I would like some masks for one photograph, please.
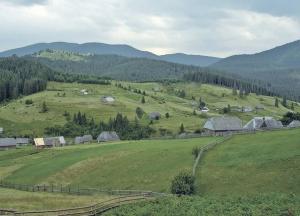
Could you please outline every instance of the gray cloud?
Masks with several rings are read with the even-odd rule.
[[[0,0],[3,2],[10,3],[8,4],[23,5],[28,6],[36,4],[45,4],[49,1],[47,0]]]
[[[267,1],[255,0],[244,1],[228,0],[224,1],[214,0],[151,0],[91,0],[87,1],[77,0],[21,1],[13,0],[21,6],[8,4],[0,0],[0,24],[1,28],[0,41],[0,50],[12,48],[32,43],[58,41],[81,42],[93,41],[111,43],[126,43],[141,49],[148,50],[158,53],[181,52],[209,55],[224,56],[240,53],[253,53],[295,40],[300,39],[300,23],[299,19],[300,5],[295,1],[291,0],[290,4],[283,5],[279,0],[272,1],[272,7],[267,5]]]

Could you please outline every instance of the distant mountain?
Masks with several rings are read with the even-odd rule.
[[[300,98],[300,40],[298,40],[266,51],[254,54],[248,55],[237,55],[222,59],[209,67],[227,72],[251,79],[266,81],[268,82],[279,91],[295,97],[298,101]]]
[[[208,66],[213,64],[219,61],[220,59],[221,58],[205,56],[197,55],[189,55],[182,53],[177,53],[175,54],[169,54],[160,56],[160,59],[165,61],[183,64],[201,66]]]
[[[20,56],[29,55],[47,49],[65,51],[78,53],[83,54],[111,55],[116,55],[128,57],[143,58],[148,58],[158,60],[162,60],[171,62],[176,63],[199,66],[207,66],[219,60],[219,58],[198,55],[172,54],[160,56],[147,51],[142,51],[128,45],[116,45],[100,43],[86,43],[82,44],[62,42],[54,42],[52,43],[40,43],[27,46],[23,47],[2,52],[0,52],[0,57],[6,57],[14,55]]]

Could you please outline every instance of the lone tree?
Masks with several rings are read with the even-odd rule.
[[[278,109],[279,105],[279,101],[277,97],[275,100],[275,107],[277,107]]]
[[[145,102],[145,97],[143,96],[141,100],[141,103],[144,104]]]
[[[167,120],[170,116],[168,112],[165,114],[166,119],[167,117]]]
[[[185,131],[185,129],[183,123],[181,123],[179,132],[182,133],[186,132]]]
[[[176,175],[172,181],[171,186],[171,193],[178,195],[191,195],[195,193],[195,177],[190,173],[186,171],[182,171],[177,176]]]
[[[136,110],[136,114],[139,119],[141,119],[143,117],[144,113],[143,109],[139,107],[137,107]]]
[[[45,102],[43,102],[41,110],[41,113],[45,113],[49,110]]]
[[[287,107],[287,98],[284,96],[283,98],[282,105],[285,107]]]
[[[294,110],[294,103],[292,103],[291,106],[291,110]]]

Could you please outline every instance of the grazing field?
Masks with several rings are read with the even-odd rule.
[[[220,145],[210,151],[205,155],[198,168],[197,173],[197,184],[199,194],[212,194],[223,195],[234,194],[239,195],[265,193],[275,192],[300,195],[300,129],[287,130],[267,132],[263,132],[251,135],[239,135]]]
[[[200,138],[180,140],[162,140],[132,141],[107,144],[98,144],[71,146],[61,148],[47,149],[40,151],[35,150],[30,147],[23,149],[12,150],[4,152],[0,152],[0,177],[6,181],[21,184],[59,184],[84,187],[95,187],[105,189],[130,189],[151,190],[159,192],[169,192],[171,180],[180,170],[187,169],[191,170],[193,165],[194,159],[192,153],[192,149],[196,146],[201,146],[222,138]]]
[[[93,204],[110,199],[112,197],[102,195],[82,196],[61,194],[38,192],[27,192],[9,189],[0,188],[0,209],[11,209],[20,211],[43,210],[47,210],[68,208],[72,208],[92,205]]]
[[[281,105],[276,109],[274,105],[275,99],[271,97],[252,95],[242,98],[232,95],[232,90],[216,86],[193,83],[176,83],[172,84],[148,83],[136,83],[122,82],[122,85],[128,88],[131,87],[131,91],[120,88],[113,85],[104,85],[50,82],[46,91],[38,93],[15,100],[8,103],[0,105],[0,127],[4,127],[6,135],[15,136],[21,135],[42,136],[46,127],[57,125],[62,125],[67,122],[63,115],[65,111],[69,112],[71,116],[79,111],[86,113],[89,118],[93,117],[97,123],[101,120],[107,121],[111,117],[115,117],[118,112],[128,116],[129,120],[133,121],[136,115],[135,111],[137,107],[141,107],[146,113],[140,121],[144,124],[150,124],[147,114],[151,112],[159,111],[163,117],[158,121],[154,121],[151,127],[157,128],[157,135],[159,135],[159,129],[165,129],[170,133],[177,134],[181,123],[183,123],[186,130],[192,132],[201,128],[208,117],[217,115],[221,115],[220,110],[229,105],[233,108],[231,115],[239,116],[245,123],[254,116],[272,116],[278,119],[289,110]],[[258,105],[262,106],[266,109],[245,113],[234,111],[234,107],[241,106],[254,108]],[[207,105],[210,110],[209,114],[201,114],[198,108],[200,96]],[[115,97],[116,101],[111,104],[105,104],[101,102],[100,97],[109,95]],[[142,104],[141,101],[142,95],[133,92],[133,88],[146,92],[147,96],[145,96],[146,103]],[[47,113],[41,113],[41,108],[44,101],[49,109]],[[184,90],[186,94],[185,98],[178,97],[176,93],[179,90]],[[79,91],[87,89],[88,95],[84,95]],[[295,104],[295,111],[300,111],[300,106]],[[26,104],[25,100],[32,100],[33,104]],[[164,117],[167,112],[171,115],[169,118]],[[197,115],[193,115],[193,110],[196,110]]]
[[[239,215],[250,216],[272,216],[276,215],[285,216],[292,216],[300,215],[300,198],[290,194],[270,193],[272,194],[261,194],[253,196],[233,196],[229,194],[226,196],[208,196],[202,197],[198,196],[186,197],[170,197],[152,201],[150,202],[143,202],[120,207],[106,213],[105,216],[139,216],[143,215],[152,216],[164,216],[168,215],[177,216],[187,215],[192,216],[197,216],[201,215],[208,216],[214,216],[218,215],[227,216]]]

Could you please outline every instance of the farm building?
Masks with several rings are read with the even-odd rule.
[[[4,131],[4,130],[1,126],[0,128],[0,133],[1,135]]]
[[[295,120],[291,122],[288,126],[288,128],[296,128],[300,127],[300,121],[299,120]]]
[[[93,139],[92,135],[83,135],[85,136],[80,137],[82,136],[75,137],[75,141],[74,139],[75,144],[79,144],[86,143],[93,141]]]
[[[16,139],[12,138],[0,138],[0,150],[7,150],[12,148],[16,148]]]
[[[255,106],[255,109],[258,110],[264,110],[266,108],[264,106],[259,104],[260,105]]]
[[[204,126],[206,133],[213,134],[218,134],[222,135],[224,133],[228,132],[241,131],[242,129],[242,122],[239,118],[235,117],[231,117],[223,116],[221,117],[213,117],[207,120],[207,121]]]
[[[276,120],[272,117],[255,117],[244,126],[244,129],[247,130],[251,130],[268,129],[275,129],[282,128],[283,126],[281,122]]]
[[[201,107],[201,112],[209,112],[209,109],[207,107],[203,107],[202,109]]]
[[[159,120],[161,116],[162,115],[158,112],[153,112],[149,114],[149,119],[152,120]]]
[[[29,138],[16,138],[16,145],[19,146],[24,146],[29,144],[30,142]]]
[[[63,136],[59,136],[61,137],[55,137],[39,138],[35,138],[34,141],[36,147],[38,148],[42,148],[49,147],[47,148],[54,147],[63,146],[67,143],[66,142]]]
[[[120,139],[116,132],[112,131],[111,132],[105,131],[103,131],[97,138],[98,143],[100,142],[115,141],[120,140]]]
[[[102,98],[101,96],[101,101],[105,103],[113,103],[115,100],[115,98],[111,96],[103,96]]]

